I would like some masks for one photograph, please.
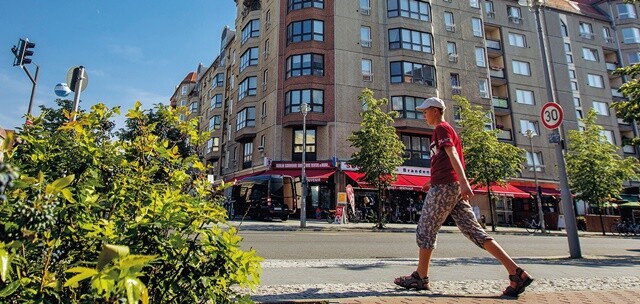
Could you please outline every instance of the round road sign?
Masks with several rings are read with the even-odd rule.
[[[561,124],[563,120],[563,111],[561,107],[558,103],[548,102],[542,108],[541,113],[541,117],[543,125],[548,129],[553,130],[558,128]]]

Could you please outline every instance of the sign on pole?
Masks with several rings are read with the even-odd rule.
[[[563,118],[563,111],[561,107],[558,103],[548,102],[542,107],[541,114],[542,123],[547,129],[552,130],[556,129],[562,124]]]

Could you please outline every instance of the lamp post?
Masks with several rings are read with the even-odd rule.
[[[300,111],[303,116],[303,146],[301,168],[302,195],[301,199],[300,218],[300,227],[305,229],[306,225],[306,208],[307,186],[307,182],[305,169],[306,165],[306,118],[309,108],[307,103],[303,103],[300,107]]]
[[[570,258],[582,258],[581,253],[574,210],[572,202],[572,196],[569,188],[565,162],[564,158],[562,133],[555,129],[550,137],[550,143],[555,143],[555,152],[558,165],[558,173],[560,182],[561,194],[561,204],[564,215],[570,253]],[[540,9],[546,0],[518,0],[519,6],[525,6],[533,8],[537,30],[537,34],[540,45],[540,50],[548,100],[551,102],[559,102],[555,95],[553,75],[550,69],[551,61],[547,51],[548,47],[546,39],[546,32],[541,19]]]
[[[537,175],[537,171],[538,167],[536,163],[534,150],[533,146],[532,139],[537,134],[532,130],[527,128],[525,135],[529,138],[531,151],[531,156],[533,165],[533,169],[536,191],[536,197],[538,213],[539,221],[542,233],[546,233],[546,228],[542,206],[541,193]]]

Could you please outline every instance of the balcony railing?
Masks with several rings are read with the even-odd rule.
[[[510,129],[502,129],[501,132],[497,133],[497,138],[503,140],[509,140],[509,141],[513,140],[512,134],[512,130]]]
[[[490,69],[490,76],[493,77],[500,78],[504,78],[504,70],[502,69]]]
[[[494,40],[486,39],[486,47],[491,49],[500,50],[501,50],[501,42],[497,40]]]
[[[608,71],[612,71],[618,68],[618,65],[615,63],[608,63],[607,61],[606,66],[606,67]]]
[[[623,152],[629,154],[635,154],[636,152],[634,146],[630,145],[623,145],[622,148]]]
[[[492,104],[494,107],[503,108],[508,108],[508,98],[494,97],[492,99]]]
[[[611,91],[612,96],[614,97],[618,97],[622,98],[624,97],[622,93],[620,92],[618,92],[618,88],[612,88]]]

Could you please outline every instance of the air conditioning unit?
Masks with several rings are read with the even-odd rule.
[[[453,25],[445,25],[445,27],[446,31],[455,32],[455,28],[456,28],[455,24],[451,24]]]
[[[373,74],[363,74],[363,81],[373,81]]]
[[[448,56],[448,60],[451,62],[457,62],[458,60],[458,54],[451,54]]]
[[[517,24],[521,24],[522,22],[522,18],[517,16],[509,16],[509,21],[512,23]]]

